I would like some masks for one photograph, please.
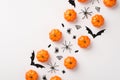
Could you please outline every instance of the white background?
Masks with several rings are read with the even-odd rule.
[[[37,71],[39,75],[39,80],[41,80],[42,75],[46,75],[48,79],[53,75],[57,75],[61,76],[63,80],[120,80],[120,26],[120,11],[119,0],[118,1],[116,7],[112,8],[113,9],[106,8],[103,4],[101,0],[99,4],[96,1],[94,5],[90,4],[92,3],[85,4],[81,4],[76,1],[76,8],[75,8],[69,4],[67,0],[0,0],[0,80],[25,80],[25,72],[30,69],[33,69]],[[91,16],[87,19],[82,20],[82,14],[78,14],[78,20],[76,21],[78,22],[70,23],[66,22],[63,17],[63,14],[65,10],[70,8],[75,9],[77,13],[78,13],[85,7],[89,6],[91,11],[93,11],[93,15],[97,13],[99,13],[93,8],[97,5],[101,7],[101,11],[99,14],[103,15],[105,19],[105,24],[102,28],[98,29],[94,28],[91,24],[90,22]],[[30,57],[33,50],[36,52],[41,49],[45,49],[49,50],[49,51],[51,55],[51,61],[53,62],[58,61],[56,62],[59,66],[60,65],[59,69],[65,69],[67,74],[63,74],[59,71],[54,74],[47,73],[47,70],[49,70],[49,67],[45,64],[48,67],[45,69],[39,69],[33,66],[30,66]],[[60,54],[64,56],[64,58],[69,55],[76,57],[78,64],[77,68],[74,70],[67,70],[63,65],[63,59],[60,61],[56,60],[55,56],[58,55],[53,53],[54,48],[49,49],[47,47],[49,43],[51,43],[58,47],[62,47],[61,43],[63,43],[65,40],[70,41],[75,45],[72,46],[72,50],[77,49],[79,49],[79,53],[74,53],[74,51],[71,52],[73,53],[69,53],[69,51],[64,52],[64,54],[61,50],[59,54]],[[87,49],[82,49],[76,45],[77,41],[71,38],[73,34],[77,35],[78,38],[80,35],[86,35],[90,37],[91,41],[91,46]],[[48,32],[54,28],[59,28],[63,33],[64,37],[62,41],[58,43],[52,43],[49,39]],[[94,40],[86,31],[84,26],[88,26],[95,33],[102,29],[106,29],[106,30],[101,36],[97,37]],[[73,30],[72,34],[70,35],[66,33],[66,28],[72,28]],[[75,29],[74,25],[75,25],[78,24],[82,26],[82,27],[79,31]],[[61,23],[65,23],[65,28],[61,28]]]

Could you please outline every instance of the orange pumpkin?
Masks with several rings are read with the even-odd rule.
[[[38,80],[38,73],[37,72],[33,70],[28,70],[30,71],[27,71],[25,76],[26,80]]]
[[[70,56],[68,56],[68,57],[64,59],[64,66],[68,69],[72,69],[76,67],[77,63],[76,59],[74,57]]]
[[[58,76],[54,76],[49,79],[51,80],[63,80]]]
[[[48,61],[49,57],[49,54],[47,50],[41,49],[43,50],[38,51],[36,56],[38,61],[43,62],[44,62]]]
[[[78,45],[82,48],[87,48],[90,44],[90,38],[87,36],[80,36],[78,39]]]
[[[53,41],[59,41],[62,37],[62,32],[58,29],[52,29],[50,33],[49,34],[49,38]]]
[[[107,7],[112,7],[116,5],[117,0],[103,0],[104,5]]]
[[[89,0],[78,0],[78,2],[84,3],[88,1]]]
[[[64,19],[68,21],[68,22],[72,22],[77,18],[77,14],[76,14],[75,10],[71,9],[69,9],[65,11],[64,14]]]
[[[104,17],[101,15],[97,14],[93,16],[91,20],[92,25],[95,27],[100,28],[104,23]]]

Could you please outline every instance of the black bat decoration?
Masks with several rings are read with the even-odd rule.
[[[40,64],[37,64],[34,62],[35,56],[34,50],[31,57],[30,56],[31,62],[31,64],[29,64],[38,68],[46,68],[44,66]]]
[[[75,4],[75,0],[69,0],[68,2],[73,6],[75,7],[76,5]]]
[[[93,33],[86,25],[86,29],[91,36],[92,34],[93,39],[94,38],[102,34],[103,32],[104,34],[105,29],[104,29],[100,31],[96,33],[98,34],[93,34]]]

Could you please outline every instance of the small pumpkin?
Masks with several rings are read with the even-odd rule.
[[[78,39],[78,45],[82,48],[87,48],[90,44],[90,38],[87,36],[80,36]]]
[[[89,0],[78,0],[78,2],[84,3],[88,1]]]
[[[41,49],[43,50],[38,51],[36,56],[38,61],[43,62],[44,62],[48,61],[49,57],[49,54],[47,50]]]
[[[49,38],[53,41],[57,41],[61,40],[62,36],[62,32],[58,29],[52,29],[49,34]]]
[[[117,0],[103,0],[104,5],[107,7],[112,7],[116,5]]]
[[[64,59],[64,65],[67,69],[71,69],[75,68],[77,64],[77,60],[73,57],[72,56],[68,56],[68,57]]]
[[[30,70],[26,72],[25,76],[26,80],[38,80],[38,73],[34,70]]]
[[[51,76],[50,80],[62,80],[61,77],[60,77],[56,75],[52,77]]]
[[[104,17],[101,15],[97,14],[93,16],[91,20],[92,25],[95,27],[100,28],[104,23]]]
[[[77,18],[77,14],[75,10],[73,9],[69,9],[65,11],[64,14],[64,19],[68,21],[68,22],[72,22]]]

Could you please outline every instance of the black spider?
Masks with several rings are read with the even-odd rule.
[[[50,66],[50,70],[48,72],[54,73],[52,72],[56,73],[54,72],[59,71],[59,70],[55,68],[60,66],[55,63],[53,65],[50,61],[48,64]]]
[[[63,47],[62,48],[64,53],[65,50],[69,50],[70,53],[72,49],[70,48],[72,45],[70,41],[67,45],[67,43],[66,40],[64,44],[63,42]]]
[[[95,1],[97,1],[99,4],[99,0],[95,0],[91,0],[93,5]]]
[[[92,15],[92,11],[89,12],[88,9],[89,11],[89,7],[85,8],[83,9],[85,10],[81,9],[82,12],[79,13],[81,14],[81,13],[85,16],[82,17],[82,19],[88,18],[87,19],[89,18],[87,17]]]

